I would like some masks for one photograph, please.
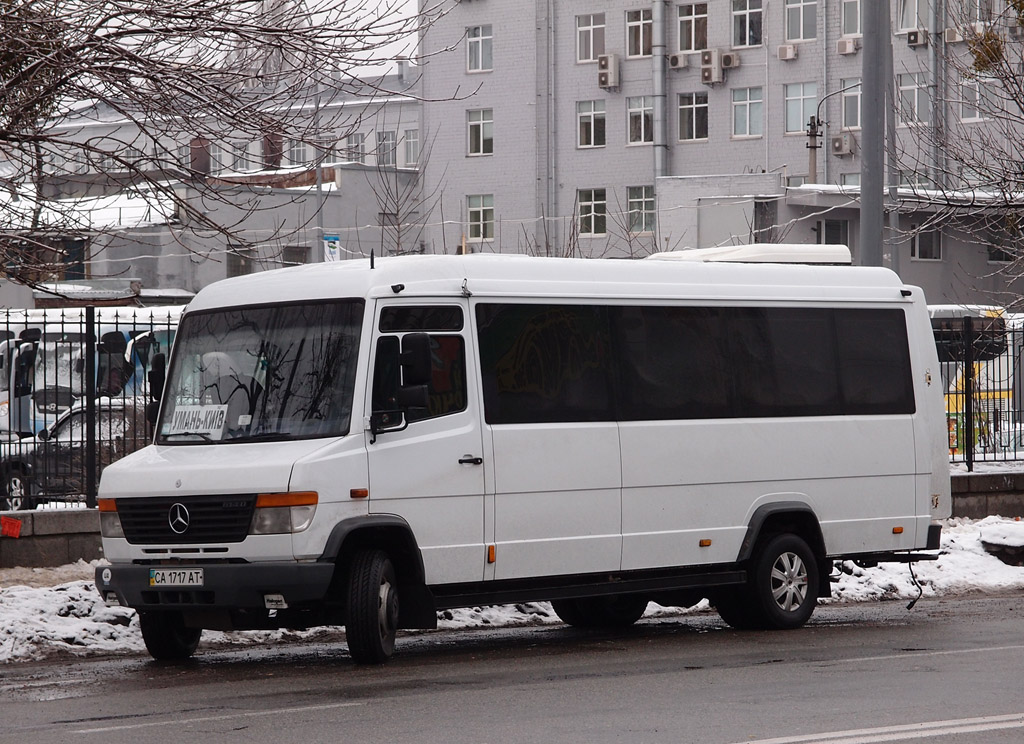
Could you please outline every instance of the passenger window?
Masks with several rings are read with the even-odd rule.
[[[488,424],[615,421],[610,393],[611,342],[605,308],[591,306],[516,305],[481,304],[477,308],[486,420]]]

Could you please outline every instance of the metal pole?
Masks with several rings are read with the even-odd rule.
[[[868,266],[881,266],[883,254],[885,113],[885,50],[891,42],[891,21],[889,0],[872,0],[863,4],[864,46],[862,57],[862,97],[864,118],[862,136],[860,247],[860,264]]]
[[[963,332],[964,396],[964,423],[965,441],[964,445],[965,461],[968,472],[973,472],[975,439],[974,402],[975,377],[974,372],[974,337],[973,320],[969,315],[964,317]]]
[[[96,431],[97,427],[96,396],[97,389],[96,378],[96,366],[97,344],[95,313],[95,307],[89,305],[85,310],[86,329],[85,338],[85,381],[84,390],[86,407],[85,416],[85,484],[86,506],[94,509],[97,504],[97,462]]]

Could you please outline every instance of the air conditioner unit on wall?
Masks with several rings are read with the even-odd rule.
[[[619,59],[617,54],[604,54],[598,56],[598,86],[602,88],[615,88],[619,87]]]
[[[965,39],[959,29],[955,28],[946,28],[944,31],[944,39],[945,43],[949,44],[963,42]]]
[[[721,65],[722,69],[729,69],[738,68],[740,65],[740,58],[737,52],[725,52],[720,55]]]
[[[855,147],[855,140],[853,134],[849,132],[845,132],[841,134],[831,137],[830,144],[830,149],[833,154],[839,156],[851,155],[854,151]]]
[[[859,39],[851,37],[837,39],[837,53],[841,55],[847,55],[854,54],[858,51],[859,45]]]
[[[688,59],[686,54],[680,53],[675,54],[668,55],[668,62],[670,69],[676,70],[688,67]]]
[[[701,82],[709,85],[723,82],[722,69],[720,65],[715,65],[713,66],[701,66]]]
[[[915,29],[907,32],[907,42],[908,46],[912,47],[927,46],[928,40],[928,32],[924,29]]]
[[[777,56],[779,60],[783,60],[785,61],[797,59],[798,53],[798,49],[796,45],[792,44],[787,44],[783,45],[780,45],[777,50]]]

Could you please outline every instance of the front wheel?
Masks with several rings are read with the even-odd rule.
[[[385,552],[377,549],[360,550],[352,559],[349,585],[346,624],[346,635],[350,653],[354,661],[359,664],[381,664],[393,654],[398,625],[399,601],[395,570],[391,560]]]
[[[815,609],[819,578],[817,560],[807,543],[795,534],[781,534],[770,539],[758,550],[753,562],[750,578],[750,597],[764,626],[773,629],[794,629],[805,624]]]
[[[11,470],[6,473],[4,480],[4,492],[3,497],[0,501],[0,511],[13,511],[34,509],[35,504],[28,494],[29,489],[23,473],[18,470]]]
[[[192,656],[198,646],[203,630],[185,626],[181,612],[174,611],[152,612],[143,611],[139,613],[140,628],[147,650],[154,659],[165,661],[183,660]]]

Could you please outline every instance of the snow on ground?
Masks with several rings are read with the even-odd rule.
[[[134,611],[102,604],[91,579],[95,564],[80,563],[53,569],[34,568],[0,569],[0,663],[43,659],[56,656],[81,656],[145,653]],[[939,560],[916,563],[913,569],[925,597],[1024,590],[1024,567],[1009,566],[985,551],[982,543],[1024,546],[1024,523],[995,516],[981,520],[953,519],[945,521]],[[829,602],[911,599],[919,595],[908,567],[902,564],[885,564],[865,569],[848,562]],[[560,622],[545,602],[444,611],[439,616],[439,627],[447,629],[543,624]],[[307,631],[204,632],[203,646],[243,646],[336,636],[336,630],[323,629]],[[648,616],[678,615],[688,611],[651,605]],[[690,612],[709,612],[706,601]]]

